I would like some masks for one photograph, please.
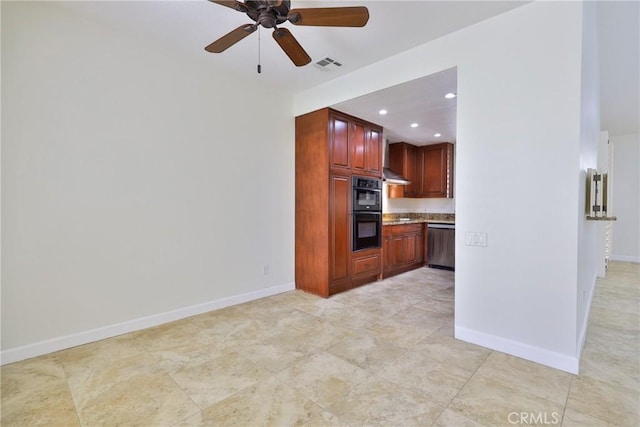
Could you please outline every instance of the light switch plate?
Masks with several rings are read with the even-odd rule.
[[[465,246],[472,246],[487,247],[487,232],[465,232]]]

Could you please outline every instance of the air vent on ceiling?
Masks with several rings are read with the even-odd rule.
[[[337,69],[343,65],[339,62],[329,57],[325,57],[325,58],[318,61],[314,64],[316,67],[324,71],[331,71]]]

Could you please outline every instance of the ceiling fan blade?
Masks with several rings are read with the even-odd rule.
[[[308,64],[312,60],[288,29],[284,28],[276,28],[272,34],[273,37],[287,55],[296,66],[302,66]]]
[[[220,53],[257,30],[257,25],[251,24],[244,24],[233,30],[212,43],[205,47],[205,50],[212,53]]]
[[[369,17],[368,9],[363,6],[358,7],[341,7],[319,8],[302,8],[289,10],[288,19],[293,25],[319,26],[354,27],[364,27],[368,21]]]
[[[234,0],[209,0],[210,2],[222,5],[233,9],[242,12],[246,13],[248,9],[246,5],[244,3]]]

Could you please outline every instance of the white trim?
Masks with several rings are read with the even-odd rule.
[[[574,374],[578,374],[579,366],[579,358],[551,351],[519,342],[461,327],[455,326],[455,338],[515,356]]]
[[[296,289],[294,283],[285,284],[220,299],[208,302],[123,322],[85,331],[42,341],[16,348],[0,351],[0,365],[3,365],[65,349],[136,331],[192,316],[274,295]]]
[[[584,317],[582,326],[579,337],[577,349],[578,363],[583,349],[585,344],[588,326],[588,323],[590,315],[590,311],[592,304],[594,294],[597,281],[597,278],[594,278],[594,280],[589,296],[588,296],[586,312]]]
[[[640,263],[640,256],[619,255],[612,254],[610,258],[611,261],[628,262],[636,263]]]

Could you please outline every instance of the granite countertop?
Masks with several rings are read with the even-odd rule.
[[[410,224],[421,223],[436,223],[455,224],[455,214],[427,213],[385,213],[383,216],[383,226],[388,225]]]

